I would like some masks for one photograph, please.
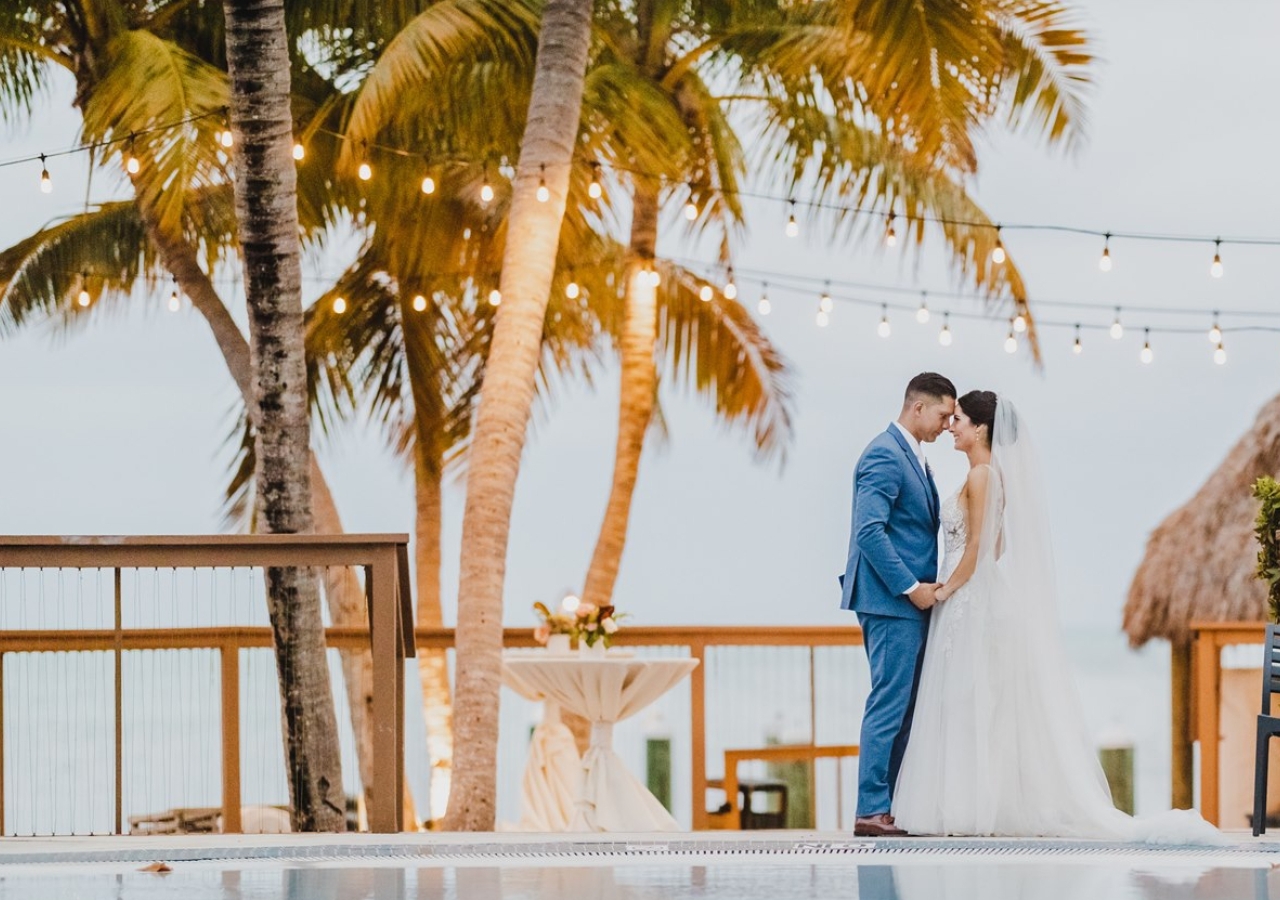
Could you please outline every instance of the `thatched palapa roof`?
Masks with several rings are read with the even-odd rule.
[[[1133,579],[1124,612],[1123,627],[1135,647],[1155,637],[1181,641],[1189,638],[1188,627],[1192,621],[1263,621],[1266,616],[1266,586],[1255,575],[1258,546],[1253,531],[1259,505],[1252,495],[1252,485],[1258,476],[1280,474],[1280,395],[1265,404],[1250,431],[1246,433],[1191,500],[1164,520],[1150,536],[1145,555]]]

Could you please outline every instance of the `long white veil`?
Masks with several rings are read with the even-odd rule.
[[[979,829],[986,816],[1004,832],[1137,840],[1196,841],[1216,833],[1197,816],[1180,813],[1136,820],[1116,810],[1097,756],[1067,655],[1059,614],[1053,547],[1045,483],[1031,430],[1014,405],[1000,396],[991,435],[992,468],[973,584],[975,599],[981,597],[976,613],[985,618],[989,688],[976,692],[977,716],[991,726],[984,738],[990,756],[995,790],[979,809]]]

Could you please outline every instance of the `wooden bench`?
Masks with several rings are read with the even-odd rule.
[[[724,779],[717,781],[708,781],[708,786],[724,789],[727,804],[718,811],[708,815],[712,829],[741,830],[741,812],[738,805],[739,791],[738,764],[746,760],[759,760],[770,762],[813,761],[820,758],[841,758],[859,755],[859,745],[777,745],[759,748],[728,749],[724,751]]]

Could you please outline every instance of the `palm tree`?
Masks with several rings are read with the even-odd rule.
[[[87,323],[105,300],[127,297],[138,276],[154,283],[162,265],[207,323],[244,402],[251,430],[257,414],[252,392],[249,346],[200,261],[197,245],[206,248],[210,270],[235,247],[235,225],[225,161],[214,133],[222,128],[228,96],[220,9],[178,2],[158,5],[115,0],[58,3],[33,1],[0,9],[0,98],[7,118],[33,113],[31,102],[56,66],[73,73],[88,140],[116,140],[96,162],[124,170],[127,157],[139,161],[138,171],[129,175],[135,199],[127,204],[109,203],[44,228],[0,255],[0,300],[3,320],[11,328],[39,315]],[[363,784],[372,782],[371,662],[367,653],[342,653],[342,661]],[[325,594],[335,625],[365,625],[364,591],[349,569],[325,571]],[[341,519],[314,454],[310,462],[316,531],[341,534]],[[318,177],[309,179],[306,231],[313,234],[327,223]],[[93,304],[83,308],[74,299],[84,289]],[[180,121],[186,125],[154,130],[155,125]]]
[[[543,326],[554,273],[578,126],[591,32],[592,0],[548,0],[544,8],[531,96],[513,194],[500,286],[501,298],[474,427],[462,532],[463,547],[458,604],[455,734],[469,752],[455,759],[453,785],[444,826],[456,830],[492,830],[495,820],[497,723],[501,673],[503,581],[514,489],[532,405]],[[550,191],[545,203],[536,196],[541,185]]]

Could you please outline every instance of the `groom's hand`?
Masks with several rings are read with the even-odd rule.
[[[934,583],[928,584],[920,584],[915,590],[908,594],[908,598],[913,605],[922,610],[929,609],[937,603],[936,592],[941,585]]]

